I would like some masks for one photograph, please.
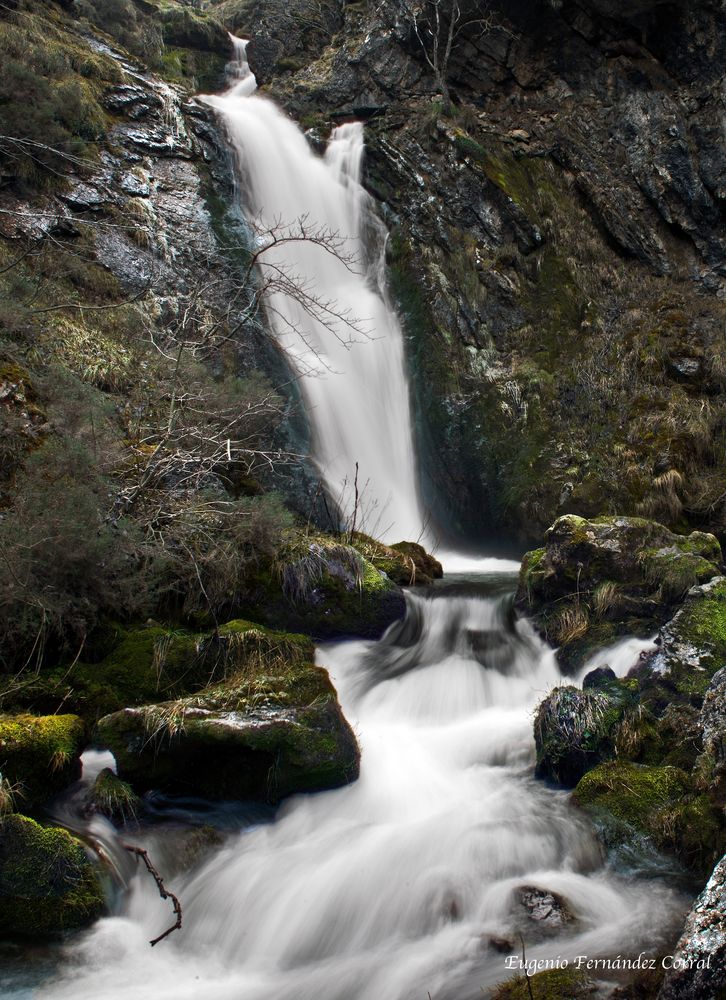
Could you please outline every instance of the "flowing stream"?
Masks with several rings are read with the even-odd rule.
[[[567,796],[533,780],[532,712],[560,677],[553,653],[508,610],[513,567],[491,561],[473,568],[511,572],[407,595],[408,615],[379,642],[340,643],[319,648],[318,661],[329,670],[362,750],[361,778],[344,789],[286,800],[275,816],[259,810],[225,825],[224,844],[171,885],[184,903],[184,927],[152,950],[147,942],[169,923],[169,910],[146,875],[132,875],[124,907],[66,945],[59,966],[32,995],[53,1000],[422,1000],[472,1000],[508,976],[525,940],[528,960],[658,953],[676,932],[684,900],[634,855],[616,871],[607,865],[591,824],[570,805]],[[282,273],[308,289],[312,303],[274,286],[267,314],[301,381],[315,436],[315,457],[333,497],[344,493],[342,482],[366,484],[368,529],[394,537],[419,537],[424,521],[417,486],[401,329],[386,300],[382,271],[384,233],[359,182],[363,127],[347,123],[334,131],[325,157],[315,156],[301,132],[271,102],[257,95],[238,41],[235,84],[225,96],[208,99],[224,117],[238,157],[246,211],[259,219],[261,234],[275,228],[282,241],[264,254],[263,277],[275,286]],[[133,836],[148,846],[160,868],[173,863],[174,843],[161,809],[160,822]],[[532,893],[561,896],[570,919],[533,920]],[[343,261],[326,244],[344,235],[359,264]],[[300,220],[323,244],[288,240]],[[611,662],[626,670],[635,651],[622,643]],[[95,830],[113,855],[113,831]],[[350,517],[350,495],[341,507]]]
[[[567,796],[532,780],[532,709],[560,676],[553,657],[523,622],[509,622],[507,598],[445,591],[409,597],[409,616],[380,642],[342,643],[321,648],[318,661],[332,671],[345,712],[360,740],[362,761],[360,780],[340,790],[287,800],[273,822],[257,822],[230,834],[218,852],[198,869],[172,882],[184,905],[184,928],[152,950],[147,941],[169,923],[169,914],[146,875],[135,876],[124,915],[106,918],[69,947],[62,972],[36,995],[55,1000],[323,1000],[441,1000],[473,1000],[494,983],[511,975],[501,949],[507,941],[517,957],[522,933],[529,960],[659,953],[681,911],[680,899],[662,880],[615,873],[606,867],[592,828],[568,803]],[[559,928],[533,921],[520,896],[530,888],[561,895],[574,918]],[[145,833],[143,841],[162,868],[171,861],[168,831],[162,826]]]

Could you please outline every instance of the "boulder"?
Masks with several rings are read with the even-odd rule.
[[[574,919],[563,898],[556,894],[533,886],[525,886],[519,889],[519,901],[529,919],[535,923],[542,930],[556,933],[560,931]]]
[[[539,778],[546,778],[568,787],[574,787],[583,775],[598,764],[614,756],[617,731],[624,709],[624,699],[611,697],[602,692],[566,686],[555,688],[540,705],[535,718],[534,731],[537,757],[535,775]]]
[[[559,657],[563,668],[575,669],[594,647],[601,646],[623,634],[647,635],[666,619],[691,587],[716,578],[723,557],[716,536],[696,531],[684,537],[653,521],[631,517],[602,517],[591,520],[569,514],[558,519],[545,534],[545,547],[526,553],[522,564],[516,598],[517,609],[531,617],[543,636],[560,648]]]
[[[318,639],[348,638],[353,637],[378,639],[392,623],[405,617],[406,605],[403,590],[383,571],[378,569],[353,547],[322,536],[297,541],[290,550],[279,555],[274,566],[261,570],[251,584],[249,601],[253,617],[267,625],[308,633]]]
[[[649,766],[618,759],[600,764],[581,778],[573,793],[574,802],[589,811],[602,827],[606,842],[612,847],[647,836],[657,849],[677,857],[685,866],[698,875],[710,873],[715,859],[725,851],[724,830],[718,814],[705,794],[697,792],[689,775],[679,768],[671,766]]]
[[[690,704],[699,709],[715,674],[726,664],[726,577],[716,577],[707,583],[690,589],[682,605],[671,619],[660,629],[653,652],[644,654],[633,673],[639,676],[644,700],[658,713],[674,702]],[[716,705],[713,694],[711,710]]]
[[[327,672],[282,649],[276,661],[271,656],[255,664],[250,661],[231,678],[194,696],[171,702],[126,709],[99,720],[96,740],[114,753],[119,777],[139,792],[154,788],[167,792],[197,795],[207,798],[250,799],[275,803],[294,792],[309,792],[341,786],[358,778],[359,754],[356,740],[342,713]]]
[[[399,542],[389,546],[357,531],[350,539],[350,544],[379,571],[385,572],[389,579],[401,586],[429,586],[435,579],[443,578],[443,569],[440,563],[420,545],[414,542]]]
[[[85,744],[85,728],[81,719],[74,715],[37,716],[22,714],[10,716],[0,716],[0,777],[16,789],[15,797],[21,800],[24,808],[31,808],[43,802],[81,776],[80,756]]]
[[[715,867],[706,886],[696,900],[686,920],[684,928],[673,955],[657,1000],[720,1000],[726,991],[726,857],[722,857]]]
[[[98,874],[82,843],[63,829],[41,826],[33,820],[16,814],[0,818],[0,934],[42,937],[85,926],[101,914],[106,904]]]
[[[591,688],[597,689],[603,687],[607,688],[611,683],[617,679],[613,670],[609,666],[605,665],[600,667],[595,668],[587,673],[583,680],[582,685],[584,690]]]

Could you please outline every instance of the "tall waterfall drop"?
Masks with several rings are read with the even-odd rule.
[[[350,520],[355,499],[356,478],[360,496],[358,526],[389,541],[420,538],[425,525],[418,493],[408,388],[404,367],[402,332],[394,310],[387,304],[383,276],[386,232],[360,182],[363,151],[363,126],[359,123],[347,123],[334,130],[324,157],[316,156],[300,130],[271,101],[252,95],[257,84],[246,63],[245,42],[235,38],[234,86],[224,95],[206,99],[222,115],[237,155],[245,210],[259,234],[259,247],[272,244],[273,232],[279,240],[260,256],[263,283],[270,282],[266,303],[267,317],[278,341],[295,369],[313,429],[313,454],[329,493]]]

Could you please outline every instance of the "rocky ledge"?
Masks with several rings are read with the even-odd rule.
[[[591,520],[568,514],[558,519],[545,534],[545,545],[524,555],[516,598],[516,607],[532,619],[539,632],[558,648],[558,659],[563,670],[570,672],[583,664],[591,652],[622,635],[649,636],[671,616],[691,586],[707,582],[718,575],[723,556],[717,538],[701,531],[682,536],[653,521],[629,517],[600,517]]]

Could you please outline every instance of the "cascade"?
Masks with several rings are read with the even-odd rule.
[[[371,199],[360,183],[363,148],[363,126],[359,123],[345,123],[334,130],[324,157],[317,156],[298,127],[270,101],[254,94],[255,80],[247,65],[243,40],[234,39],[236,58],[232,68],[233,85],[225,95],[206,98],[222,117],[237,158],[244,212],[257,230],[258,248],[269,245],[260,258],[263,285],[267,283],[266,309],[269,325],[296,373],[313,430],[313,455],[331,497],[337,502],[347,523],[353,522],[356,488],[359,496],[356,526],[385,540],[418,539],[423,534],[425,518],[418,497],[409,396],[404,366],[403,337],[398,317],[387,301],[384,278],[385,228],[372,210]]]

